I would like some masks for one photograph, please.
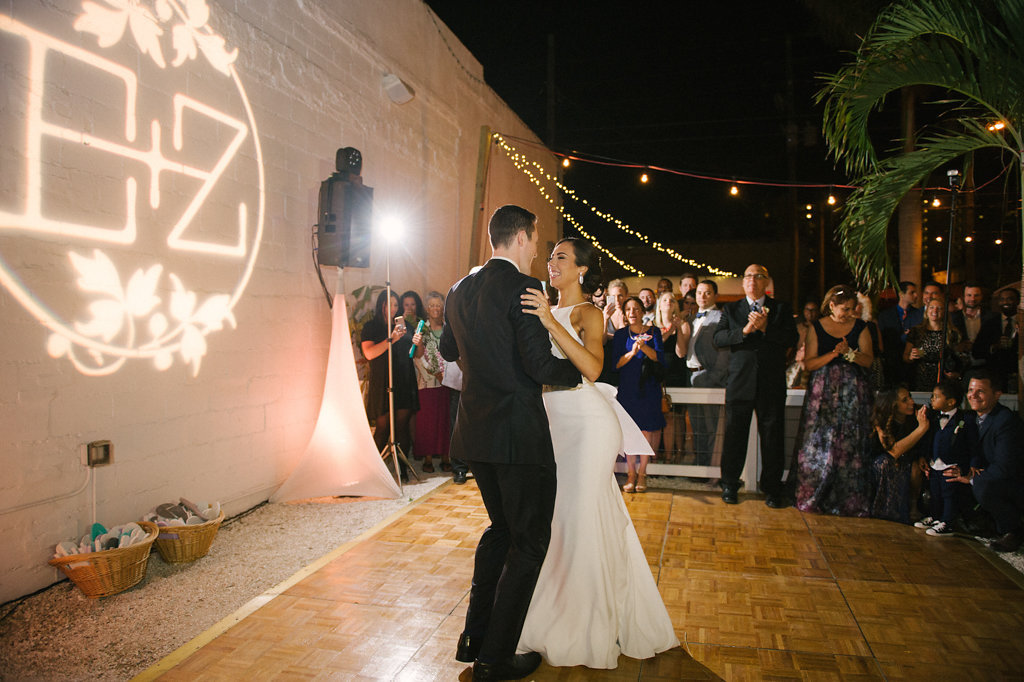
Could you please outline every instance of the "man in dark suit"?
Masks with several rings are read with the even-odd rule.
[[[1012,393],[1017,391],[1018,332],[1016,316],[1020,295],[1015,286],[999,292],[997,298],[999,312],[982,324],[972,349],[972,356],[982,359],[985,366],[993,373],[998,375],[1002,386],[1010,388]]]
[[[786,395],[786,356],[788,349],[796,344],[798,335],[790,306],[766,296],[770,276],[764,265],[752,264],[746,268],[743,278],[744,298],[725,305],[714,339],[716,346],[730,349],[729,374],[726,389],[726,427],[721,466],[722,499],[729,504],[736,504],[741,475],[746,457],[748,434],[752,416],[756,409],[762,456],[761,490],[768,495],[766,503],[771,508],[781,508],[789,505],[782,483],[784,467],[784,411]]]
[[[494,212],[488,227],[493,256],[479,271],[458,281],[448,293],[440,351],[445,360],[461,362],[464,378],[456,425],[452,436],[451,455],[467,462],[479,488],[491,522],[478,544],[465,628],[457,647],[456,660],[473,663],[473,680],[517,679],[530,673],[540,664],[540,653],[514,654],[549,541],[556,486],[554,458],[547,417],[542,399],[542,384],[576,386],[582,375],[567,361],[553,357],[549,337],[536,315],[524,314],[520,297],[528,288],[541,289],[540,282],[527,274],[537,253],[536,216],[525,209],[507,204]]]
[[[998,376],[983,368],[971,378],[967,392],[968,403],[977,414],[978,424],[978,442],[972,452],[969,471],[964,471],[958,466],[951,467],[943,474],[948,478],[970,484],[978,504],[994,518],[999,537],[990,544],[992,549],[1002,552],[1016,551],[1024,542],[1024,524],[1021,517],[1024,512],[1024,424],[1013,411],[998,403],[1002,388]]]
[[[981,356],[976,356],[974,350],[974,344],[984,326],[993,324],[989,321],[999,315],[983,306],[983,292],[981,286],[977,282],[969,281],[964,284],[963,305],[963,310],[954,311],[950,316],[950,325],[960,333],[961,342],[957,348],[958,353],[970,356],[965,374],[969,375],[972,369],[976,370],[985,364],[985,358]]]
[[[911,281],[900,281],[899,286],[898,301],[896,306],[883,309],[878,313],[878,325],[884,351],[883,356],[886,380],[889,385],[896,385],[906,380],[907,366],[902,360],[908,330],[913,324],[921,322],[921,309],[914,306],[918,295],[917,285]]]

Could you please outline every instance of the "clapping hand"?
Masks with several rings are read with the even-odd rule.
[[[744,329],[744,333],[750,334],[754,331],[765,331],[767,326],[768,316],[767,310],[760,311],[751,311],[748,315],[748,322]]]
[[[849,352],[850,348],[849,344],[846,338],[842,338],[837,344],[834,349],[839,356],[845,356],[845,354]]]

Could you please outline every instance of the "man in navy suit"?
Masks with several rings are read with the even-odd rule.
[[[999,537],[990,544],[992,549],[1002,552],[1014,551],[1024,544],[1024,524],[1021,517],[1024,512],[1024,424],[1013,411],[998,403],[1002,390],[998,375],[983,368],[971,377],[967,392],[968,403],[977,414],[978,424],[978,442],[972,452],[969,472],[957,466],[948,468],[944,475],[948,478],[971,485],[978,504],[994,518]]]
[[[748,434],[752,416],[756,410],[762,457],[761,490],[768,495],[766,503],[771,508],[781,508],[789,505],[782,483],[784,467],[784,413],[786,394],[786,358],[788,349],[796,344],[798,336],[790,306],[766,295],[770,275],[763,265],[753,264],[746,268],[743,278],[744,298],[725,305],[714,339],[716,346],[730,349],[729,374],[726,389],[726,427],[721,466],[722,499],[728,504],[736,504],[740,478],[746,457]]]
[[[537,252],[536,216],[522,207],[506,205],[494,212],[488,227],[493,256],[479,271],[460,280],[450,289],[445,306],[445,324],[438,348],[447,361],[460,360],[464,374],[457,419],[451,442],[451,455],[469,463],[491,521],[478,544],[465,627],[457,647],[456,660],[473,663],[473,680],[517,679],[530,674],[541,663],[540,653],[515,654],[536,581],[549,544],[556,486],[554,457],[548,422],[542,399],[542,385],[576,386],[582,377],[569,361],[553,357],[548,333],[536,316],[523,313],[521,299],[527,288],[542,289],[539,281],[528,274]]]
[[[880,311],[878,315],[878,325],[884,350],[884,363],[887,382],[891,385],[898,385],[907,375],[907,366],[902,359],[908,329],[914,324],[914,320],[921,321],[921,309],[914,306],[918,296],[917,285],[911,281],[900,281],[897,305]]]

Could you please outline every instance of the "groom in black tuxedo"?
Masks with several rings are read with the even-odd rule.
[[[762,457],[761,490],[768,495],[766,505],[776,508],[789,506],[782,483],[784,467],[784,412],[786,396],[786,357],[788,349],[796,344],[798,335],[790,306],[766,295],[770,275],[764,265],[752,264],[746,268],[743,278],[744,298],[725,305],[714,340],[717,347],[730,349],[729,374],[726,389],[726,424],[721,465],[722,500],[731,505],[738,502],[737,494],[746,456],[748,436],[752,414],[756,409]]]
[[[553,357],[547,331],[536,316],[523,313],[521,299],[527,288],[541,289],[539,281],[527,274],[537,253],[536,215],[518,206],[506,205],[494,212],[488,227],[493,256],[481,269],[457,282],[448,293],[440,351],[445,360],[459,360],[464,372],[463,388],[451,444],[451,456],[467,462],[476,480],[491,522],[478,544],[465,628],[459,642],[455,659],[473,663],[473,680],[519,679],[531,673],[542,661],[539,653],[514,654],[549,541],[556,489],[555,464],[547,417],[542,399],[542,384],[576,386],[582,377],[569,361]]]

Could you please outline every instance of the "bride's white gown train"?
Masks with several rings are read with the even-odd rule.
[[[545,392],[544,400],[549,419],[557,470],[557,490],[550,545],[535,589],[519,645],[519,651],[539,651],[550,665],[615,669],[620,652],[632,658],[648,658],[679,644],[614,476],[615,457],[623,450],[624,434],[628,453],[653,452],[641,433],[616,400],[613,387],[586,381],[573,389]],[[554,317],[578,339],[569,321],[572,308],[553,309]],[[557,345],[553,344],[553,354],[565,357]]]

